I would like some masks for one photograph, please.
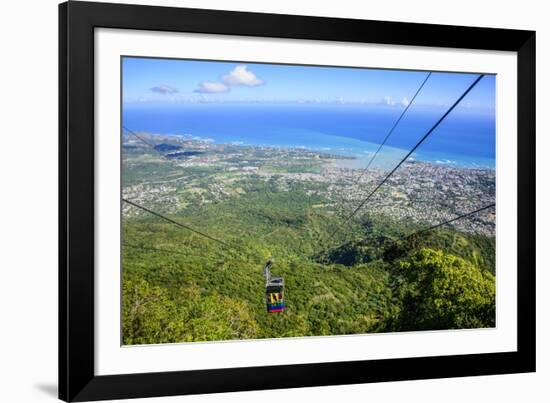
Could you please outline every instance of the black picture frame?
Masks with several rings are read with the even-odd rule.
[[[59,4],[59,398],[66,401],[82,401],[298,387],[528,372],[535,371],[535,52],[535,32],[517,30],[344,19],[101,3],[71,2]],[[94,370],[94,29],[99,27],[141,30],[184,32],[351,42],[510,51],[517,52],[518,213],[517,310],[518,315],[517,352],[496,353],[273,366],[96,376]]]

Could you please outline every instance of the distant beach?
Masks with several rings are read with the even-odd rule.
[[[356,158],[342,161],[348,168],[359,168],[365,165],[383,140],[401,110],[396,108],[350,107],[326,107],[316,108],[304,106],[277,105],[272,107],[261,105],[181,105],[167,108],[152,108],[126,107],[124,111],[124,125],[135,130],[161,134],[184,135],[197,139],[223,144],[288,147],[302,148]],[[465,168],[495,168],[495,141],[494,116],[459,116],[446,122],[410,157],[432,163]],[[437,119],[438,111],[422,112],[403,119],[377,157],[372,166],[386,169],[405,156],[408,151]]]

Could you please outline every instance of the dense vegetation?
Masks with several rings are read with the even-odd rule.
[[[270,181],[248,181],[241,184],[244,194],[219,203],[201,205],[192,201],[171,217],[228,241],[232,247],[226,247],[151,216],[125,217],[123,229],[123,339],[125,344],[134,344],[340,334],[437,329],[493,327],[495,323],[494,239],[479,235],[462,233],[450,228],[433,231],[417,237],[402,237],[417,227],[413,223],[394,222],[388,217],[371,214],[349,226],[334,239],[328,238],[340,218],[319,207],[323,202],[319,197],[306,195],[300,187],[291,185],[284,191],[275,191],[277,178],[273,177]],[[263,265],[268,258],[274,258],[273,274],[285,277],[287,308],[284,313],[268,315],[265,311]],[[205,173],[197,170],[196,177],[201,178]]]

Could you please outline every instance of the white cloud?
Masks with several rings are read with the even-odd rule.
[[[250,86],[256,86],[264,84],[264,81],[258,78],[252,71],[248,70],[247,65],[237,65],[229,74],[222,76],[222,82],[229,86],[235,86],[239,85]]]
[[[396,101],[393,97],[389,96],[384,96],[382,100],[382,104],[390,106],[396,106],[400,105],[406,107],[409,105],[410,101],[405,97],[404,96],[400,102]]]
[[[231,89],[225,84],[220,82],[202,81],[201,83],[200,81],[198,88],[193,92],[200,93],[222,93],[227,92]]]
[[[395,99],[394,101],[393,98],[389,96],[384,96],[383,100],[382,102],[387,105],[392,106],[396,105]]]
[[[232,86],[247,86],[251,87],[256,86],[263,85],[265,82],[257,77],[254,73],[249,70],[246,65],[237,65],[230,73],[223,76],[221,82],[213,81],[203,81],[199,83],[198,88],[193,92],[202,94],[221,93],[229,92]]]
[[[168,85],[160,85],[151,88],[149,89],[153,92],[163,94],[174,94],[179,92],[180,91],[176,88]]]

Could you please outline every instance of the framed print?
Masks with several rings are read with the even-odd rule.
[[[78,401],[526,372],[535,371],[535,32],[526,31],[68,1],[60,6],[60,139],[59,398]]]

